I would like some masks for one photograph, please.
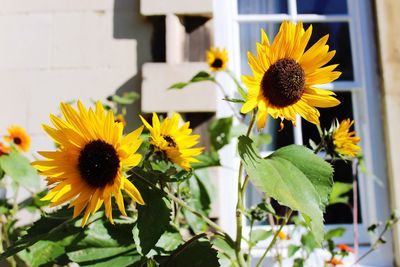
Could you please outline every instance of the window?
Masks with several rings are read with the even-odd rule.
[[[238,75],[251,73],[247,63],[247,51],[255,52],[255,43],[260,40],[260,29],[263,28],[272,40],[279,28],[280,23],[285,20],[302,21],[306,28],[313,23],[313,34],[309,44],[312,44],[326,33],[331,34],[328,43],[331,49],[336,50],[336,55],[331,62],[340,64],[338,68],[342,73],[341,77],[336,81],[323,87],[335,91],[342,104],[336,108],[320,109],[321,128],[328,128],[335,116],[339,119],[352,118],[356,119],[356,129],[362,140],[361,145],[369,171],[379,177],[386,185],[385,158],[381,126],[380,99],[377,77],[373,31],[371,0],[251,0],[217,0],[214,7],[215,35],[215,46],[227,47],[230,57],[230,69]],[[365,230],[368,225],[387,218],[389,214],[387,189],[378,185],[365,174],[359,174],[359,190],[360,212],[359,216],[360,244],[368,244],[371,240]],[[266,129],[273,137],[273,142],[265,147],[265,154],[278,148],[292,143],[308,145],[309,138],[319,142],[317,130],[313,125],[298,117],[297,126],[293,127],[287,122],[284,131],[278,132],[279,122],[269,119]],[[352,244],[352,220],[348,208],[338,205],[329,208],[326,214],[327,230],[340,226],[348,229],[347,233],[340,242]],[[367,259],[368,264],[392,265],[391,243]],[[335,180],[351,182],[351,166],[344,162],[336,162],[335,167]],[[248,205],[258,203],[261,197],[250,187],[246,201]],[[235,199],[234,193],[230,195],[225,190],[234,190],[226,181],[220,192],[224,199]],[[224,211],[231,212],[224,208],[221,214],[221,222],[229,228],[233,221],[225,218]],[[221,104],[218,113],[224,115],[228,113]],[[221,81],[229,86],[229,82],[221,76]],[[225,201],[224,207],[233,207]],[[234,86],[230,86],[232,95],[234,92]]]

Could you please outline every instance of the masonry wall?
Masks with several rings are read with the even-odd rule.
[[[58,113],[59,102],[80,99],[86,103],[90,103],[90,99],[103,99],[113,93],[140,89],[141,79],[140,69],[144,61],[151,61],[151,41],[152,27],[150,22],[140,14],[139,0],[0,0],[0,135],[5,134],[7,127],[14,123],[24,127],[32,137],[32,150],[52,148],[52,142],[42,133],[41,124],[49,122],[48,113]],[[132,116],[128,118],[128,123],[136,120]],[[131,114],[138,113],[131,109]]]

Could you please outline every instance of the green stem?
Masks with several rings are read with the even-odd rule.
[[[261,264],[263,261],[267,254],[275,244],[280,231],[282,231],[283,228],[287,223],[288,222],[292,212],[292,210],[290,210],[286,215],[285,221],[281,224],[278,230],[279,231],[276,231],[273,238],[271,242],[261,257],[256,266],[257,267],[261,266]]]
[[[237,194],[236,217],[236,234],[235,251],[239,264],[239,266],[245,266],[246,264],[244,260],[243,255],[241,252],[242,228],[243,228],[242,222],[243,224],[242,217],[242,212],[244,208],[243,199],[244,194],[246,187],[242,185],[241,181],[243,170],[243,163],[241,160],[239,167],[238,175]],[[255,122],[256,116],[256,112],[253,112],[252,115],[246,135],[247,137],[251,135],[250,134],[253,128]],[[247,186],[247,181],[246,184]]]
[[[242,121],[243,120],[241,116],[238,114],[237,113],[234,107],[231,103],[227,101],[226,103],[227,103],[231,110],[234,116],[240,121]],[[230,98],[229,96],[221,84],[216,80],[214,80],[214,82],[221,91],[224,96],[224,98],[228,99]]]
[[[252,266],[251,265],[251,253],[253,246],[253,244],[251,242],[252,237],[252,233],[254,222],[254,220],[251,220],[250,224],[249,235],[248,250],[248,254],[247,263],[248,267]]]

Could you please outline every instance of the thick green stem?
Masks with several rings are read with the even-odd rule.
[[[241,252],[241,245],[243,225],[242,216],[242,212],[244,208],[243,199],[246,187],[242,185],[243,162],[241,161],[239,166],[237,186],[237,194],[236,217],[236,234],[235,251],[239,265],[239,266],[243,267],[247,264],[244,260],[243,254]],[[248,137],[250,134],[253,128],[255,121],[256,116],[256,112],[253,112],[252,115],[246,135]],[[247,181],[246,184],[247,186]]]
[[[262,263],[267,254],[275,244],[277,240],[279,233],[280,232],[281,232],[284,226],[286,225],[290,218],[292,211],[291,209],[286,215],[285,217],[285,221],[281,224],[278,230],[278,231],[276,231],[273,238],[271,242],[261,257],[256,266],[257,267],[261,266]]]

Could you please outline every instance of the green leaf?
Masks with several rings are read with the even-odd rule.
[[[280,204],[302,213],[304,217],[308,217],[311,219],[308,224],[312,231],[317,242],[321,244],[323,237],[323,211],[333,182],[332,177],[333,171],[330,165],[315,155],[309,150],[302,146],[292,145],[278,150],[264,160],[255,149],[253,141],[249,137],[239,136],[238,151],[246,170],[251,180],[257,188],[279,202]]]
[[[162,266],[169,267],[181,267],[179,266],[201,267],[205,266],[210,267],[216,267],[220,266],[217,255],[217,250],[213,249],[211,243],[207,240],[197,240],[193,241],[189,240],[189,241],[179,247],[165,262]]]
[[[39,190],[40,186],[40,178],[35,168],[32,167],[29,160],[24,156],[20,153],[16,151],[12,151],[10,154],[1,156],[0,159],[0,166],[4,171],[8,175],[16,182],[20,185],[30,190],[34,189],[35,190]]]
[[[138,217],[136,225],[133,230],[133,235],[137,249],[140,254],[145,255],[154,247],[164,233],[169,227],[171,213],[170,204],[166,198],[158,191],[149,188],[141,182],[133,177],[133,182],[138,189],[144,199],[145,205],[137,205]]]
[[[222,99],[226,101],[228,102],[235,103],[245,103],[245,101],[241,99],[238,99],[225,97],[225,98]]]
[[[255,148],[256,147],[261,147],[263,145],[267,145],[271,143],[272,141],[272,136],[269,134],[260,134],[254,137]]]
[[[264,240],[273,235],[273,234],[272,230],[269,230],[257,229],[252,231],[251,236],[250,242],[252,243],[252,246],[256,245],[258,242]]]
[[[304,249],[310,253],[315,249],[319,247],[321,245],[316,242],[312,233],[310,232],[307,233],[301,236],[301,242],[303,249]]]
[[[288,246],[288,257],[291,257],[295,255],[297,251],[301,248],[301,246],[297,246],[297,245],[292,244]]]
[[[212,122],[209,127],[210,138],[211,144],[214,149],[218,151],[220,149],[230,142],[231,138],[231,134],[230,134],[232,126],[233,121],[233,117],[228,117],[224,118],[220,118]]]
[[[133,266],[133,264],[141,262],[146,262],[146,259],[141,256],[136,250],[134,244],[126,247],[97,248],[88,248],[72,252],[67,253],[68,257],[73,261],[79,263],[79,266],[104,267],[113,266]]]
[[[192,83],[204,81],[210,81],[214,82],[215,80],[209,73],[204,71],[201,71],[194,76],[187,82],[179,82],[172,85],[167,89],[182,89]]]
[[[216,238],[211,241],[213,245],[213,246],[218,252],[218,256],[220,265],[226,267],[231,267],[232,265],[232,260],[236,260],[236,257],[234,248],[232,248],[236,245],[233,243],[229,245],[226,240],[221,237],[216,236]]]
[[[351,183],[349,183],[335,182],[333,185],[331,194],[329,198],[329,204],[331,205],[339,203],[342,203],[347,204],[349,200],[349,196],[344,196],[344,194],[345,194],[351,190],[352,190],[353,186]]]
[[[190,198],[187,199],[187,204],[203,215],[208,217],[211,207],[211,200],[209,191],[206,186],[200,178],[199,176],[195,175],[194,179],[188,180],[190,193]],[[183,214],[184,214],[188,224],[192,230],[196,233],[206,231],[207,227],[207,224],[197,216],[193,214],[185,209],[182,209]]]
[[[111,97],[111,101],[118,104],[123,105],[127,105],[132,104],[137,101],[140,97],[141,96],[137,93],[133,91],[129,92],[127,92],[122,95],[123,96],[113,95]]]
[[[221,166],[219,156],[217,152],[215,151],[210,151],[212,152],[204,153],[203,153],[196,157],[196,159],[200,161],[200,162],[192,164],[192,168],[196,170],[204,168],[219,166]]]
[[[335,237],[339,237],[343,236],[343,235],[346,231],[346,229],[341,227],[337,228],[335,228],[331,230],[326,233],[325,232],[325,236],[324,239],[326,240],[331,239]]]
[[[296,258],[294,261],[293,267],[304,267],[304,259],[300,258]]]

